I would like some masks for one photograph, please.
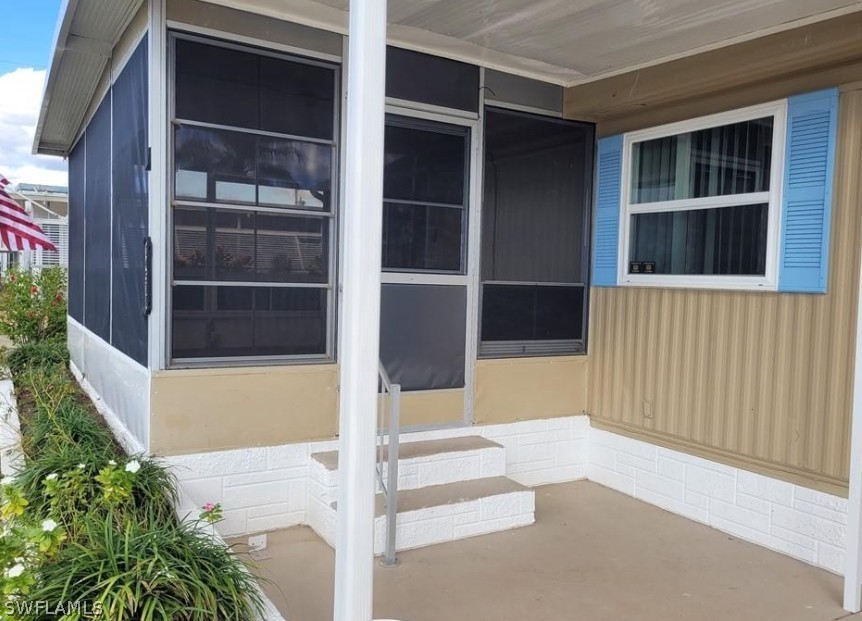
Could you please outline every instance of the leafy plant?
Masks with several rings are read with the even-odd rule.
[[[164,521],[154,516],[142,522],[127,521],[118,529],[111,515],[83,517],[81,533],[77,540],[66,546],[58,557],[41,570],[41,579],[28,595],[30,599],[51,601],[90,601],[98,603],[106,619],[146,621],[167,619],[180,621],[249,620],[263,607],[252,575],[238,563],[231,551],[191,525]]]
[[[65,367],[67,352],[53,346],[26,342],[8,355],[16,361],[13,371],[21,416],[25,467],[12,479],[0,480],[0,594],[6,605],[0,605],[0,620],[41,621],[57,617],[71,621],[99,618],[114,621],[144,621],[168,619],[183,621],[247,620],[263,610],[255,579],[232,552],[206,532],[179,520],[176,515],[177,489],[172,473],[151,457],[125,455]],[[86,604],[52,614],[32,603],[37,602],[60,606],[65,602],[82,602]],[[214,522],[221,518],[221,506],[213,505],[201,521]]]
[[[18,345],[54,339],[64,340],[66,332],[66,271],[61,268],[45,268],[38,272],[16,269],[9,270],[0,280],[0,307],[3,311],[0,315],[0,334],[4,334]]]
[[[66,366],[69,361],[69,353],[65,342],[60,337],[37,342],[28,342],[12,349],[5,355],[5,363],[13,375],[22,374],[27,368],[42,367],[50,367],[56,365]]]

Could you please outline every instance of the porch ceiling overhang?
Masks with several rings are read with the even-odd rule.
[[[431,53],[566,86],[577,85],[861,10],[861,0],[388,0],[389,42],[397,46]],[[211,3],[287,19],[335,31],[346,32],[349,0],[204,0]]]
[[[862,0],[390,0],[388,39],[394,45],[438,55],[565,86],[583,84],[862,10]],[[35,138],[34,152],[66,155],[78,130],[112,48],[142,0],[65,0]],[[208,2],[342,33],[347,32],[349,0],[204,0]]]
[[[34,139],[33,152],[43,154],[66,155],[74,140],[101,76],[112,54],[113,48],[143,0],[64,0],[61,9]]]

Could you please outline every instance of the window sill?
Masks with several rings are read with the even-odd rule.
[[[165,370],[194,370],[217,369],[238,369],[278,367],[310,366],[319,365],[333,365],[337,362],[332,356],[320,355],[322,356],[270,357],[219,358],[203,359],[176,359],[169,362]]]
[[[587,355],[583,340],[556,340],[554,341],[497,341],[480,343],[477,358],[483,360],[513,358],[525,358],[558,357],[578,355]]]
[[[619,279],[618,283],[619,287],[634,287],[703,290],[723,290],[734,291],[777,292],[777,283],[773,280],[763,277],[702,277],[682,276],[676,277],[664,275],[652,277],[648,276],[637,276],[627,275]]]

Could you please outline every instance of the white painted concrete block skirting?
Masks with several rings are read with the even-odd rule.
[[[337,441],[325,441],[269,447],[262,447],[167,457],[166,461],[173,466],[176,475],[194,497],[204,502],[219,502],[223,504],[225,520],[218,526],[225,537],[247,534],[312,523],[308,513],[316,507],[309,489],[324,473],[313,476],[311,454],[337,450]],[[505,446],[505,475],[519,483],[530,486],[578,480],[586,477],[588,448],[589,420],[586,416],[526,421],[509,424],[468,427],[401,434],[401,443],[478,435]]]
[[[844,572],[848,516],[846,499],[612,433],[594,428],[590,431],[588,479],[667,510],[839,574]]]
[[[586,415],[506,424],[402,434],[401,442],[479,435],[505,446],[505,472],[507,477],[528,486],[587,479],[736,536],[842,575],[847,533],[847,499],[814,490],[591,427]],[[171,457],[167,459],[186,488],[202,502],[222,502],[226,519],[220,526],[224,536],[240,535],[335,519],[322,499],[331,500],[332,491],[316,489],[336,473],[315,472],[311,454],[338,449],[335,440]],[[403,482],[411,488],[408,469]]]

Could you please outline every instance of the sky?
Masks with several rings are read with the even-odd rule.
[[[46,70],[51,52],[61,0],[0,0],[0,13],[3,17],[2,32],[0,39],[0,172],[14,183],[29,183],[59,185],[67,185],[67,166],[63,158],[31,155],[32,144],[39,111]]]

